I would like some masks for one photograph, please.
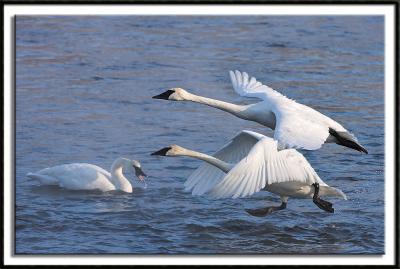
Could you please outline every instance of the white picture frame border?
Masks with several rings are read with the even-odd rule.
[[[102,4],[95,5],[75,4],[62,5],[14,4],[4,4],[4,146],[4,251],[4,265],[393,265],[397,264],[396,233],[395,229],[396,209],[395,203],[396,195],[395,135],[396,115],[396,81],[395,77],[396,63],[396,5],[386,4],[328,4],[290,4],[274,5],[262,4],[212,5],[211,9],[209,5],[134,5]],[[14,248],[14,123],[14,37],[14,17],[20,15],[286,15],[379,15],[384,16],[385,26],[385,162],[385,255],[251,255],[240,255],[236,256],[226,255],[55,255],[14,255]]]

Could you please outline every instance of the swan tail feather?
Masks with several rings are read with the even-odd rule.
[[[347,196],[339,189],[333,187],[327,186],[320,186],[320,195],[323,196],[328,196],[341,198],[345,200],[347,200]]]
[[[38,180],[41,184],[46,185],[58,185],[58,181],[55,179],[49,176],[35,173],[27,173],[26,176],[35,180]]]
[[[39,179],[40,177],[40,175],[33,173],[30,172],[25,175],[28,177],[34,179]]]
[[[360,145],[354,136],[347,132],[343,132],[337,131],[331,128],[329,128],[329,134],[334,137],[336,138],[336,143],[343,146],[354,149],[361,152],[368,154],[368,152],[364,147]]]

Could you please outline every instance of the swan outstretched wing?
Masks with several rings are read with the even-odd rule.
[[[259,82],[253,77],[250,78],[246,72],[241,72],[237,71],[230,71],[230,77],[235,91],[241,96],[253,97],[265,100],[266,108],[272,111],[276,117],[276,125],[274,134],[274,138],[280,142],[285,148],[301,148],[309,150],[315,150],[321,147],[325,142],[329,135],[329,127],[337,131],[347,132],[345,128],[335,121],[315,110],[310,107],[300,104],[288,98],[271,88]]]
[[[276,127],[274,133],[274,138],[280,142],[285,148],[300,148],[310,150],[315,150],[320,148],[326,141],[329,135],[329,124],[325,124],[319,119],[315,117],[315,113],[306,113],[307,108],[304,106],[306,109],[300,111],[297,109],[288,109],[284,107],[278,107],[273,110],[276,116]],[[316,110],[315,112],[319,114]]]
[[[287,98],[278,92],[271,88],[257,81],[255,77],[251,77],[245,72],[241,72],[236,70],[234,71],[229,71],[230,76],[233,87],[235,92],[241,96],[258,98],[267,101],[272,101],[272,99],[284,97],[282,98]]]
[[[246,156],[251,149],[264,135],[255,132],[243,130],[234,137],[231,141],[216,152],[213,156],[228,163],[236,163]],[[201,195],[205,193],[215,186],[226,174],[219,169],[207,163],[204,163],[192,173],[184,184],[186,191],[191,191],[193,195]]]
[[[212,196],[216,198],[233,198],[249,196],[261,190],[267,185],[277,183],[293,181],[311,184],[317,181],[321,185],[326,185],[318,176],[314,170],[302,154],[293,149],[282,150],[278,152],[277,147],[277,141],[268,137],[264,137],[250,150],[249,154],[238,163],[217,185],[208,192]]]

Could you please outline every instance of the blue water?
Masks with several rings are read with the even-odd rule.
[[[238,254],[242,253],[271,254],[383,254],[384,249],[384,67],[383,18],[370,16],[239,16],[213,17],[141,16],[18,16],[16,24],[16,208],[15,238],[17,254],[106,253],[156,254]],[[350,130],[369,151],[367,155],[336,145],[325,145],[318,151],[303,153],[325,182],[342,190],[349,196],[347,201],[333,199],[335,214],[324,213],[309,200],[290,199],[287,209],[263,218],[256,218],[247,214],[244,209],[280,204],[279,196],[265,192],[243,199],[212,200],[206,197],[194,197],[183,191],[183,182],[201,162],[193,159],[154,157],[150,153],[172,143],[211,154],[243,128],[271,135],[272,131],[255,123],[242,120],[220,111],[197,104],[156,100],[150,97],[172,87],[183,87],[201,95],[246,105],[257,100],[239,98],[232,89],[228,74],[232,68],[245,71],[284,94],[333,118]],[[135,180],[133,194],[70,191],[55,187],[44,187],[26,177],[26,173],[59,164],[75,162],[89,162],[108,169],[115,158],[123,156],[141,161],[144,171],[150,175],[146,189]]]

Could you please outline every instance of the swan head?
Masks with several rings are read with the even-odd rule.
[[[168,156],[177,156],[182,155],[182,154],[185,150],[185,149],[177,145],[171,145],[167,147],[165,147],[155,152],[151,153],[151,155]]]
[[[147,177],[147,176],[143,171],[141,167],[141,166],[140,162],[136,161],[137,160],[132,160],[131,163],[132,168],[133,166],[134,172],[136,176],[140,181],[144,181],[145,177]]]
[[[111,169],[112,171],[117,169],[119,167],[124,167],[122,168],[128,172],[131,172],[135,174],[137,178],[141,181],[143,181],[147,176],[142,170],[140,162],[135,160],[131,160],[127,158],[124,158],[120,157],[114,162]]]
[[[177,101],[181,101],[186,100],[189,95],[189,93],[185,90],[181,88],[172,88],[158,95],[151,97],[154,99],[159,99]]]

